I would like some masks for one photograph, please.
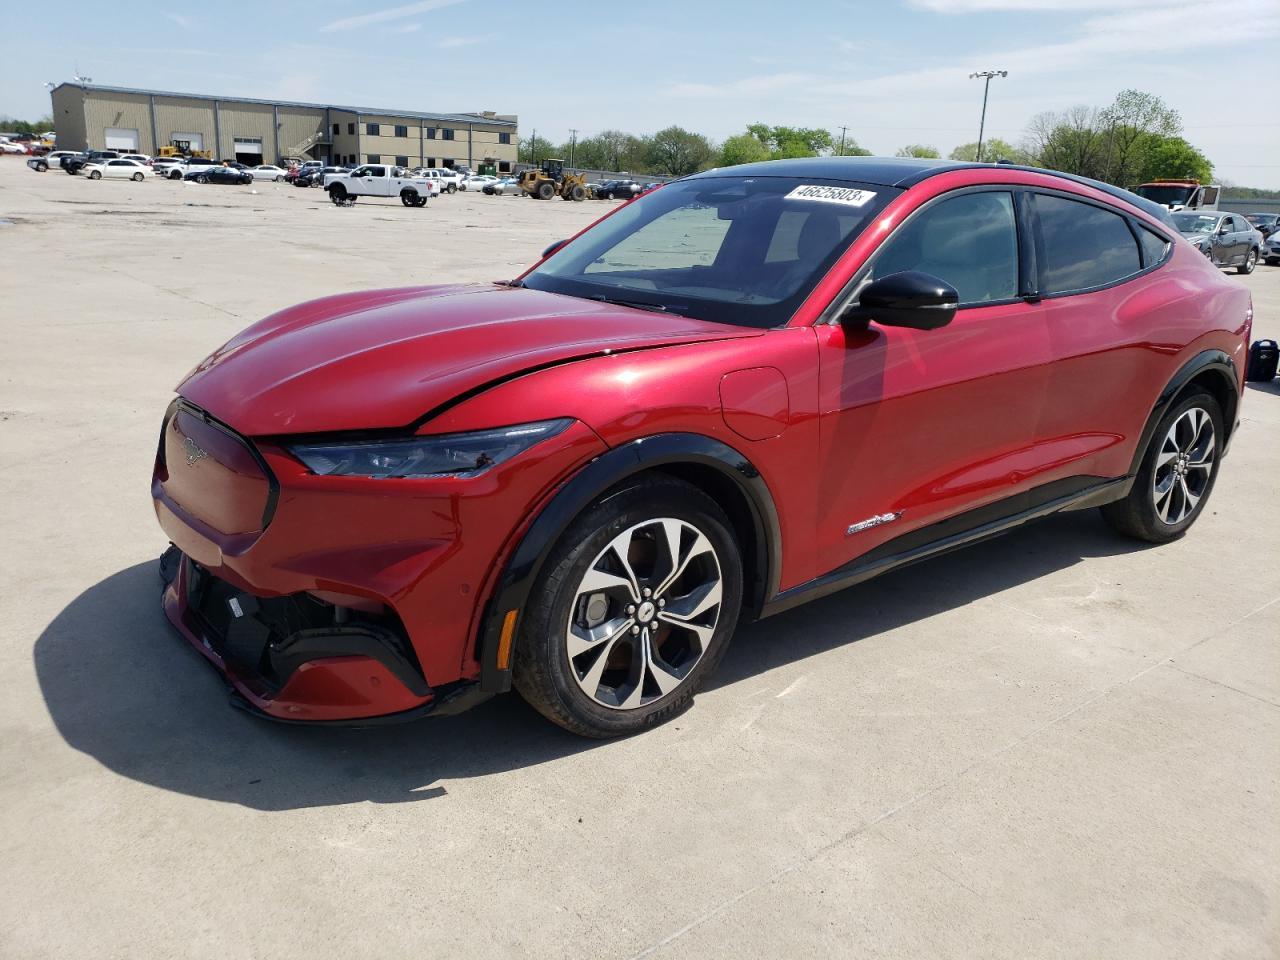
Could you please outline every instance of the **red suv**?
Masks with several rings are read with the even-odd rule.
[[[513,686],[551,720],[586,736],[622,735],[663,721],[684,708],[723,655],[740,616],[758,618],[1056,511],[1098,507],[1120,533],[1158,543],[1179,537],[1202,512],[1237,420],[1252,311],[1248,291],[1212,267],[1149,203],[1112,187],[1032,169],[900,159],[824,158],[749,165],[692,176],[622,205],[510,283],[409,288],[338,295],[287,309],[245,330],[194,368],[164,418],[152,489],[160,523],[175,545],[162,560],[167,617],[233,684],[239,705],[284,720],[365,721],[453,712]]]

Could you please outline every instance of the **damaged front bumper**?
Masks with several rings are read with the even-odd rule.
[[[434,688],[429,686],[401,627],[391,617],[372,618],[305,594],[260,598],[218,578],[172,545],[160,559],[164,613],[176,629],[223,675],[233,691],[232,703],[253,713],[279,721],[367,725],[415,719],[428,714],[453,714],[488,698],[473,681],[461,681]]]

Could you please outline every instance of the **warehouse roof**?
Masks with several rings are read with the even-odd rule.
[[[222,96],[126,87],[88,83],[67,83],[57,85],[76,87],[89,91],[194,99],[235,103],[246,103],[318,109],[329,109],[364,114],[461,123],[485,123],[515,127],[516,121],[488,116],[478,113],[442,113],[349,106],[329,103],[314,103],[232,96]]]

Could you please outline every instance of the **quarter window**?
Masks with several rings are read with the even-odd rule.
[[[1093,205],[1050,195],[1036,194],[1035,201],[1043,242],[1043,254],[1040,258],[1040,289],[1043,296],[1084,290],[1112,284],[1138,273],[1141,269],[1138,245],[1124,217]]]
[[[967,305],[1016,299],[1018,286],[1018,247],[1012,195],[1006,192],[979,192],[945,199],[925,209],[896,232],[875,255],[871,275],[876,278],[908,270],[920,271],[945,281],[957,289],[960,304]]]
[[[1152,267],[1163,260],[1170,246],[1169,242],[1152,231],[1139,226],[1138,230],[1144,268]]]

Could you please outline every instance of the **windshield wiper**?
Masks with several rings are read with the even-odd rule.
[[[590,299],[597,301],[660,313],[673,312],[671,308],[663,305],[643,302],[611,297],[601,294],[591,295]]]

